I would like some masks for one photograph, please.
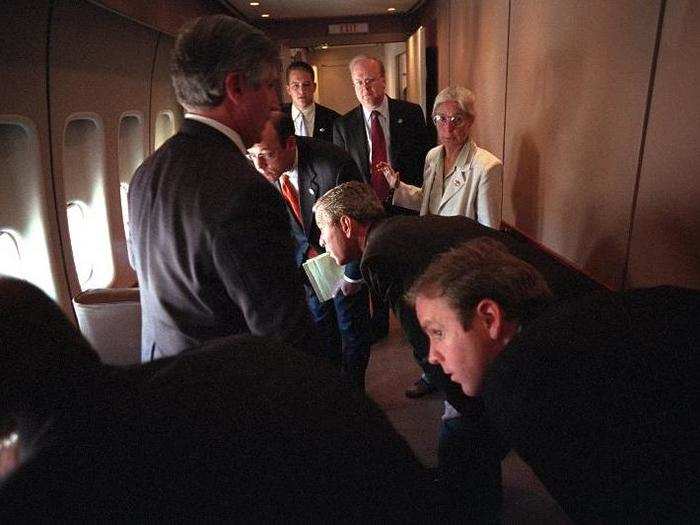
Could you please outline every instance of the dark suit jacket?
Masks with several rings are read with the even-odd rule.
[[[319,104],[315,104],[315,114],[314,121],[313,138],[323,140],[329,142],[333,142],[333,123],[340,115],[335,111]],[[283,104],[282,109],[285,112],[291,117],[292,116],[291,107],[291,103]]]
[[[315,220],[313,209],[315,202],[329,190],[343,183],[351,181],[362,181],[358,169],[347,153],[333,144],[307,137],[297,137],[299,188],[300,205],[304,224],[300,226],[290,209],[288,213],[293,235],[297,243],[296,256],[296,262],[299,266],[306,260],[306,256],[309,246],[313,246],[318,253],[325,251],[319,244],[320,232]],[[354,279],[360,279],[359,262],[346,264],[346,275]]]
[[[94,350],[48,296],[28,282],[0,276],[0,428],[6,416],[17,422],[23,458],[19,468],[0,484],[0,523],[70,522],[167,522],[178,521],[315,522],[321,519],[332,522],[427,522],[434,514],[427,505],[441,506],[433,484],[408,447],[374,403],[342,382],[331,364],[316,356],[302,354],[275,339],[240,335],[208,342],[204,347],[141,365],[118,367],[102,364]]]
[[[432,144],[428,132],[422,110],[418,105],[409,102],[388,98],[390,135],[390,163],[395,170],[399,172],[404,182],[420,187],[423,180],[423,168],[426,155]],[[333,135],[333,142],[348,152],[357,164],[364,181],[371,183],[371,173],[367,135],[362,106],[358,106],[335,121]]]
[[[416,358],[433,383],[446,392],[448,401],[463,414],[483,409],[481,401],[464,395],[460,386],[449,379],[443,372],[441,367],[432,365],[427,362],[429,347],[428,341],[421,329],[414,311],[404,300],[405,293],[436,256],[462,243],[478,237],[487,236],[503,242],[513,254],[530,263],[542,273],[555,294],[561,297],[576,296],[597,288],[590,281],[556,262],[551,258],[526,244],[516,241],[507,234],[484,226],[466,217],[422,216],[397,216],[377,222],[370,228],[361,264],[362,275],[370,288],[370,292],[390,305],[399,319],[413,349]]]
[[[700,474],[696,457],[700,429],[697,411],[700,334],[700,292],[667,287],[617,293],[595,294],[554,306],[523,327],[489,369],[483,385],[487,414],[574,521],[585,523],[692,523],[700,514]]]
[[[431,481],[408,447],[374,403],[350,390],[326,361],[297,352],[274,339],[243,336],[210,342],[203,348],[127,369],[107,366],[63,369],[62,399],[45,399],[44,384],[28,374],[23,389],[31,393],[31,400],[25,399],[23,417],[32,417],[36,432],[22,435],[21,442],[32,446],[24,464],[0,486],[0,521],[9,523],[47,521],[129,522],[196,521],[313,522],[321,517],[329,522],[426,521],[433,515],[427,505],[439,505]],[[46,363],[37,363],[35,375],[39,376]],[[34,403],[43,410],[33,414]]]
[[[294,248],[289,229],[286,207],[280,195],[257,172],[228,137],[211,127],[193,120],[185,120],[181,130],[145,160],[136,172],[130,185],[129,203],[131,259],[138,276],[142,308],[142,360],[171,355],[218,337],[243,333],[277,336],[303,349],[312,331],[305,303],[301,278],[293,260]]]

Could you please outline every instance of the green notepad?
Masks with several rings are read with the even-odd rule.
[[[320,302],[324,302],[332,298],[336,286],[339,280],[343,278],[344,272],[344,267],[337,264],[327,252],[308,260],[302,265],[317,296]]]

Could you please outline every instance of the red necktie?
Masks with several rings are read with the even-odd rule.
[[[380,113],[376,110],[371,112],[371,123],[370,134],[372,150],[371,157],[371,184],[381,202],[387,199],[390,193],[390,188],[383,173],[377,169],[377,164],[381,162],[388,162],[385,137],[380,123],[378,119]]]
[[[298,194],[291,182],[289,181],[289,177],[284,173],[280,178],[280,182],[281,192],[289,207],[292,211],[299,224],[303,227],[303,222]],[[315,257],[319,253],[310,245],[306,254],[308,258]]]
[[[303,225],[303,221],[300,206],[299,198],[297,192],[289,180],[288,175],[284,174],[280,177],[281,188],[281,192],[287,203],[300,225]]]

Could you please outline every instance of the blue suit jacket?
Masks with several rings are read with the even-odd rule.
[[[325,250],[319,244],[320,232],[313,213],[313,207],[318,198],[334,187],[349,181],[361,181],[361,177],[357,168],[350,156],[335,145],[309,137],[297,137],[299,188],[300,205],[304,224],[299,224],[292,212],[288,210],[289,219],[297,246],[295,254],[296,265],[301,265],[306,259],[306,253],[311,245],[319,254]],[[345,268],[347,276],[352,279],[360,279],[359,261],[348,263]]]

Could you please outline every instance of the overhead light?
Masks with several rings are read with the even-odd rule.
[[[321,49],[325,49],[324,50],[329,48],[329,45],[327,44],[322,44],[321,47]]]
[[[392,7],[388,8],[387,9],[388,12],[392,12],[396,11],[396,8]]]
[[[258,6],[261,4],[258,2],[250,2],[249,5],[252,6]]]
[[[260,15],[262,16],[260,17],[266,18],[270,17],[270,14],[268,13],[264,13]]]

